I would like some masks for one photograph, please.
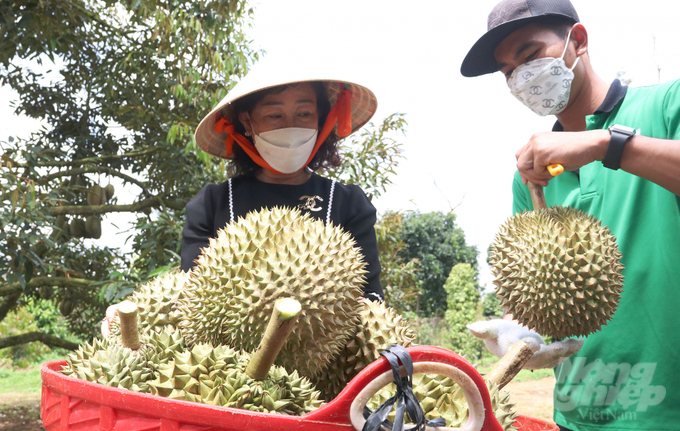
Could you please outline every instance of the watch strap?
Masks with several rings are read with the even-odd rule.
[[[633,136],[614,129],[610,129],[610,139],[606,153],[606,154],[602,162],[604,167],[614,170],[620,169],[620,165],[626,142]]]

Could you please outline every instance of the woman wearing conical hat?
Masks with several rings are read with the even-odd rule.
[[[366,87],[347,81],[312,73],[309,68],[288,68],[284,65],[271,66],[264,63],[258,65],[230,91],[228,95],[201,121],[196,132],[196,142],[201,149],[214,156],[229,159],[233,177],[221,184],[207,184],[186,206],[187,219],[182,236],[181,270],[189,270],[211,238],[216,236],[218,230],[250,212],[275,206],[296,207],[315,218],[340,226],[351,234],[364,254],[367,265],[367,283],[364,287],[364,297],[382,301],[383,293],[379,280],[380,266],[375,232],[376,210],[359,186],[342,184],[315,174],[321,168],[331,168],[341,166],[336,142],[363,127],[376,111],[377,102],[373,93]]]

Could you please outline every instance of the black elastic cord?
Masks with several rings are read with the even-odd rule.
[[[395,395],[387,400],[373,412],[365,406],[363,413],[366,422],[361,431],[379,431],[381,426],[393,431],[424,431],[426,426],[435,427],[441,427],[446,425],[445,418],[438,418],[434,420],[426,420],[424,412],[413,391],[412,387],[413,361],[407,350],[403,346],[393,345],[381,353],[390,363],[397,388]],[[404,413],[415,423],[414,427],[404,430]],[[395,422],[393,423],[386,419],[396,402]],[[406,377],[400,378],[399,361],[403,365],[407,373]]]

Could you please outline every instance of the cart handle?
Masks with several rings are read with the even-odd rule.
[[[461,356],[449,350],[431,346],[416,346],[407,349],[413,360],[414,373],[434,373],[449,376],[463,388],[463,392],[470,407],[470,418],[465,426],[459,430],[504,431],[493,414],[490,396],[484,379],[475,368]],[[380,389],[393,381],[392,369],[387,359],[382,356],[367,366],[349,382],[345,388],[333,401],[314,411],[301,417],[304,419],[325,422],[331,421],[349,425],[352,430],[361,430],[365,421],[363,417],[363,408],[371,397]],[[453,431],[452,427],[437,427],[436,431]],[[428,426],[427,430],[436,430]]]
[[[462,428],[442,427],[433,428],[428,426],[424,429],[431,431],[480,431],[485,421],[483,400],[480,391],[470,377],[454,366],[437,362],[420,362],[414,364],[414,374],[432,373],[449,377],[457,383],[462,389],[468,404],[469,412],[469,420]],[[382,374],[364,387],[354,400],[350,408],[350,416],[352,424],[356,430],[361,431],[366,421],[363,415],[364,408],[370,399],[381,389],[394,381],[393,372],[389,371]],[[399,369],[405,374],[403,366]]]

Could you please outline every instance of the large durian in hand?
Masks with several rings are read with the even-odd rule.
[[[331,365],[312,379],[316,386],[321,392],[325,400],[329,401],[335,398],[356,375],[365,367],[380,357],[380,352],[395,344],[408,348],[416,338],[416,333],[409,327],[409,323],[391,308],[380,302],[360,298],[360,320],[353,335],[337,356],[332,361]]]
[[[460,428],[467,423],[469,416],[469,411],[464,393],[460,387],[449,377],[432,374],[414,374],[413,379],[413,392],[420,403],[427,420],[433,420],[441,417],[445,419],[447,427]],[[508,392],[499,390],[498,386],[487,382],[493,413],[499,423],[505,431],[516,431],[514,424],[518,415],[514,410],[514,405],[510,401]],[[373,411],[395,394],[396,386],[392,383],[384,388],[371,398],[366,406]],[[387,418],[392,421],[394,420],[394,411]]]
[[[153,279],[142,285],[127,299],[137,305],[138,311],[138,324],[140,332],[144,334],[150,331],[157,332],[164,330],[173,331],[179,324],[179,315],[176,309],[176,304],[189,277],[189,273],[178,270],[172,270]],[[110,325],[111,335],[115,337],[120,335],[120,319],[117,314]]]
[[[522,324],[542,334],[559,338],[587,335],[598,330],[610,320],[619,303],[623,282],[621,258],[614,235],[594,217],[573,208],[557,206],[550,208],[520,213],[512,217],[502,226],[493,243],[490,258],[496,291],[502,305]]]
[[[320,373],[354,333],[358,316],[357,301],[361,295],[366,273],[362,254],[350,235],[339,227],[316,220],[296,209],[273,208],[251,213],[221,230],[200,255],[187,283],[179,304],[181,319],[180,327],[189,344],[208,343],[252,351],[256,348],[263,334],[274,303],[280,297],[289,297],[301,302],[302,312],[297,325],[278,357],[277,364],[308,377]]]

